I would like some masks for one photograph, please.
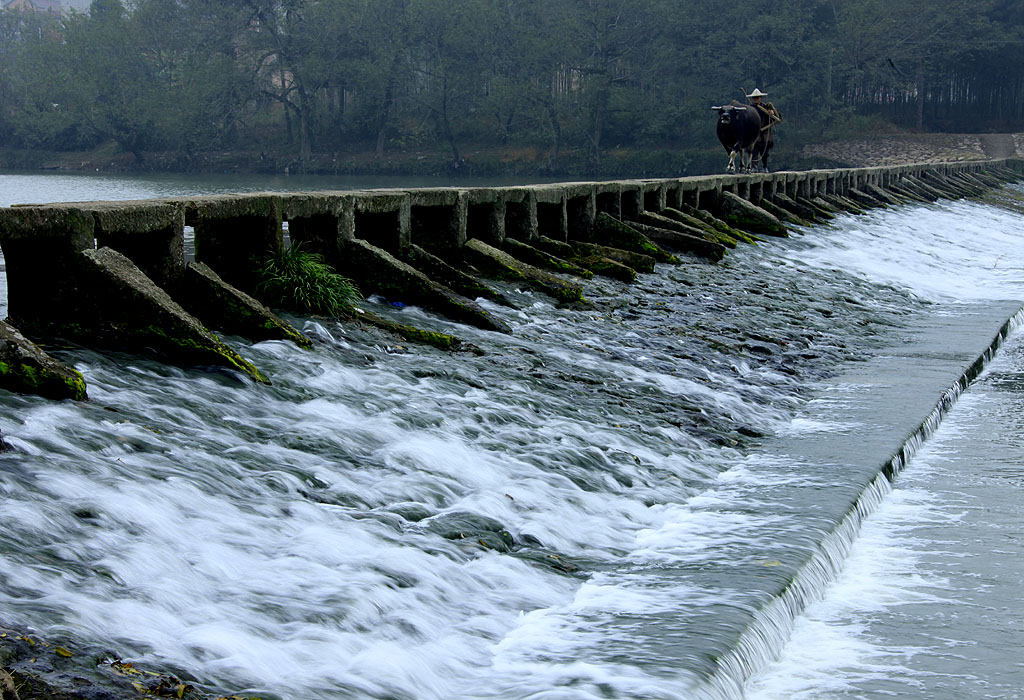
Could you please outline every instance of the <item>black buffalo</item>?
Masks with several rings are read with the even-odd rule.
[[[730,105],[711,107],[718,113],[717,136],[729,154],[727,172],[736,171],[736,155],[740,156],[740,171],[749,171],[756,152],[767,158],[767,149],[761,149],[762,134],[762,121],[755,107],[734,103]]]

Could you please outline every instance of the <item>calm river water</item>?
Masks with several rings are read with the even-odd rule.
[[[871,479],[955,379],[953,347],[983,349],[1024,300],[1020,231],[1022,186],[988,202],[947,202],[870,212],[734,251],[721,263],[662,266],[630,287],[600,278],[584,283],[590,309],[561,309],[541,295],[502,284],[517,308],[488,307],[514,327],[511,335],[485,332],[371,298],[374,310],[470,340],[480,353],[450,353],[410,346],[381,332],[320,319],[291,318],[318,342],[310,352],[283,342],[228,341],[272,377],[273,387],[254,386],[230,375],[160,365],[144,358],[72,348],[54,350],[86,375],[92,401],[73,405],[0,392],[0,431],[13,449],[0,455],[0,622],[36,630],[74,650],[103,647],[146,668],[181,673],[207,691],[275,698],[503,699],[878,698],[899,695],[946,700],[1024,697],[1024,619],[1018,601],[1024,586],[1024,340],[1017,330],[891,485]],[[380,182],[141,179],[0,174],[0,203],[125,199],[212,192],[384,185]]]

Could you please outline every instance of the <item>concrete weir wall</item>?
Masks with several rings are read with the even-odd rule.
[[[286,338],[308,347],[309,341],[258,301],[258,266],[284,246],[283,221],[292,243],[322,255],[332,267],[355,280],[363,292],[428,307],[452,319],[497,331],[509,329],[473,300],[483,298],[509,303],[482,278],[510,279],[528,284],[567,304],[584,301],[578,279],[601,273],[628,282],[660,262],[680,262],[679,253],[714,262],[738,243],[767,235],[786,235],[786,225],[824,223],[839,211],[856,212],[871,207],[976,195],[1020,176],[1023,161],[1012,159],[827,170],[484,188],[446,188],[220,195],[136,201],[17,206],[0,209],[0,243],[7,265],[9,318],[0,329],[0,388],[81,399],[86,395],[80,375],[68,369],[59,381],[43,377],[52,362],[31,340],[67,339],[86,345],[152,353],[174,362],[224,366],[261,382],[268,379],[206,328],[257,339]],[[186,262],[183,246],[186,226],[195,232],[195,262]]]

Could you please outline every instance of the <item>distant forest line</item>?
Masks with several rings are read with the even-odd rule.
[[[981,132],[1024,131],[1024,3],[1020,0],[707,0],[94,0],[86,13],[0,12],[0,148],[8,151],[83,152],[111,142],[141,165],[155,153],[178,153],[183,169],[210,152],[240,151],[303,165],[359,153],[369,162],[421,151],[441,152],[451,168],[461,167],[480,149],[555,172],[569,159],[596,173],[616,150],[695,152],[715,148],[712,106],[739,99],[756,86],[767,92],[786,118],[781,128],[796,143],[853,136],[885,124],[916,131]]]

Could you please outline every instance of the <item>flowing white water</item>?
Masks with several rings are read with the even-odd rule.
[[[1018,601],[1024,574],[1024,531],[1021,526],[1024,455],[1020,439],[1024,409],[1024,335],[1018,331],[894,484],[894,491],[866,521],[841,576],[798,622],[779,660],[751,681],[746,692],[750,700],[814,700],[902,695],[943,699],[1024,698],[1024,666],[1017,653],[1024,647],[1024,621]]]
[[[492,309],[516,327],[511,337],[455,326],[410,307],[393,314],[420,325],[452,330],[482,348],[481,356],[412,348],[371,330],[308,321],[304,328],[320,342],[311,353],[277,342],[235,346],[273,377],[274,387],[247,386],[231,376],[165,367],[142,359],[77,350],[65,354],[87,377],[93,402],[83,406],[1,396],[0,430],[15,450],[0,457],[0,618],[80,645],[101,644],[152,668],[178,670],[216,690],[295,698],[691,698],[744,629],[802,564],[792,554],[817,549],[838,522],[817,520],[801,503],[774,499],[786,487],[840,504],[863,487],[835,474],[824,489],[814,462],[794,466],[761,449],[761,435],[856,431],[853,423],[800,412],[810,398],[819,406],[856,397],[816,393],[819,381],[881,342],[899,337],[908,319],[940,311],[945,302],[1024,298],[1012,214],[986,204],[950,203],[847,218],[792,239],[735,251],[722,265],[663,268],[631,288],[600,280],[587,284],[592,311],[559,310],[542,297],[508,287],[520,310]],[[929,244],[935,231],[958,231],[955,241]],[[1002,263],[964,254],[983,246]],[[757,654],[775,653],[783,638],[767,640]],[[778,618],[788,627],[802,604]]]

